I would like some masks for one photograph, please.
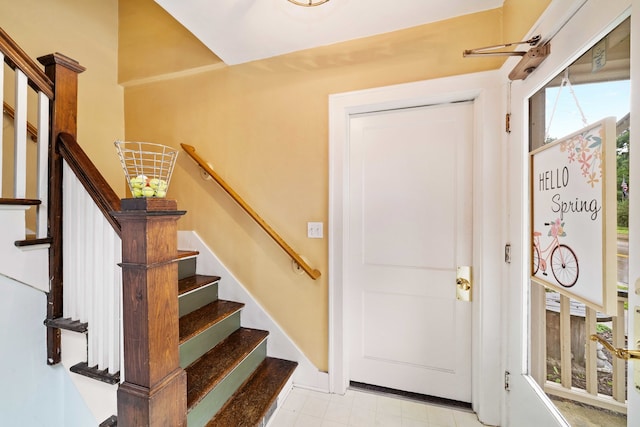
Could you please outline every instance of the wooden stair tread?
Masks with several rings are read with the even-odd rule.
[[[199,402],[208,392],[214,388],[257,347],[267,338],[269,332],[255,329],[240,328],[185,369],[187,374],[187,407],[191,408]]]
[[[244,307],[244,304],[230,301],[221,300],[217,300],[202,307],[180,318],[179,323],[179,342],[181,344],[205,330],[212,325],[235,313]]]
[[[198,275],[193,275],[179,280],[178,285],[179,295],[181,295],[209,284],[216,282],[220,280],[220,276]]]
[[[15,241],[14,243],[16,247],[24,247],[41,245],[50,244],[54,241],[51,237],[39,238],[30,238],[28,237],[27,239]]]
[[[74,365],[69,368],[70,371],[99,381],[104,382],[111,385],[118,384],[120,379],[120,373],[111,374],[106,370],[99,370],[97,366],[91,367],[88,366],[87,362],[81,362],[75,365]]]
[[[40,205],[42,201],[35,199],[13,198],[0,198],[0,205]]]
[[[229,400],[206,426],[211,427],[229,426],[240,427],[255,427],[260,423],[274,403],[278,395],[296,368],[297,363],[285,360],[272,358],[266,358],[252,375]]]
[[[62,329],[71,331],[76,332],[83,333],[87,332],[88,328],[88,323],[84,322],[80,322],[79,320],[75,320],[70,318],[55,318],[53,319],[46,319],[44,322],[45,326],[49,327]]]

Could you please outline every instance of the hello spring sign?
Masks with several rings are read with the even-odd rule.
[[[543,146],[530,154],[531,166],[531,227],[532,231],[531,266],[531,281],[553,289],[603,312],[614,314],[617,297],[616,260],[616,219],[615,118],[606,118],[566,137]]]

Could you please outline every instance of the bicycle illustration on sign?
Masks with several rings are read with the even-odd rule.
[[[543,224],[550,227],[548,235],[553,238],[546,248],[542,249],[540,242],[541,232],[534,231],[533,236],[533,276],[541,269],[543,275],[547,276],[547,267],[550,267],[553,275],[558,283],[566,288],[571,287],[577,282],[579,271],[578,260],[573,250],[568,246],[559,242],[559,237],[565,237],[564,224],[559,218],[552,222],[547,222]]]

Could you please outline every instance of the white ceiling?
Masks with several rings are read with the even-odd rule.
[[[475,12],[501,7],[504,0],[332,0],[318,7],[302,7],[294,5],[286,0],[154,0],[199,39],[226,64],[232,65],[270,57],[301,50],[384,33],[438,21]]]

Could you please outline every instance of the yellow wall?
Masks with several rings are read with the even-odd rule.
[[[293,339],[319,369],[327,370],[328,360],[328,239],[307,239],[306,222],[322,221],[328,231],[328,98],[330,94],[493,69],[501,65],[504,58],[462,58],[462,50],[510,41],[503,38],[503,14],[520,14],[526,5],[541,3],[536,0],[518,1],[521,8],[497,9],[405,30],[230,67],[220,65],[199,73],[170,74],[165,80],[152,70],[146,83],[138,73],[135,82],[121,81],[126,85],[125,98],[126,139],[151,141],[178,147],[180,142],[194,145],[201,156],[296,250],[323,273],[317,281],[293,273],[290,261],[281,249],[214,183],[201,179],[198,169],[184,152],[180,154],[168,196],[178,200],[179,208],[189,211],[179,224],[180,229],[196,231]],[[127,64],[137,62],[135,48],[120,54],[120,76],[132,75]],[[125,27],[123,19],[120,31],[121,43],[135,36],[137,29]],[[519,20],[521,35],[538,17],[533,16]]]
[[[138,79],[167,74],[214,64],[221,64],[220,59],[201,43],[188,31],[180,25],[165,11],[151,0],[128,0],[119,2],[119,20],[121,36],[118,48],[118,53],[123,65],[119,70],[119,82],[134,82]]]
[[[503,5],[504,21],[504,42],[512,42],[521,41],[524,37],[529,29],[531,28],[551,2],[551,0],[505,0]],[[527,49],[526,44],[518,47],[520,49]]]
[[[146,140],[177,146],[181,141],[192,145],[290,244],[324,274],[316,281],[293,273],[287,256],[215,185],[200,178],[197,168],[181,153],[169,193],[188,214],[179,222],[182,229],[195,229],[320,369],[327,370],[328,303],[327,296],[328,263],[327,240],[306,239],[306,222],[322,220],[328,230],[328,94],[493,69],[503,64],[500,58],[462,58],[462,50],[519,39],[536,20],[550,0],[506,0],[502,8],[383,35],[228,67],[150,0],[23,0],[0,2],[0,24],[33,58],[58,51],[79,61],[88,70],[79,76],[79,142],[118,194],[125,196],[122,173],[112,144],[115,139]]]
[[[124,137],[124,91],[117,81],[118,17],[118,0],[31,0],[9,1],[0,1],[0,26],[33,58],[56,52],[62,53],[76,60],[87,69],[79,78],[78,140],[80,144],[118,194],[124,196],[123,176],[112,141]]]

